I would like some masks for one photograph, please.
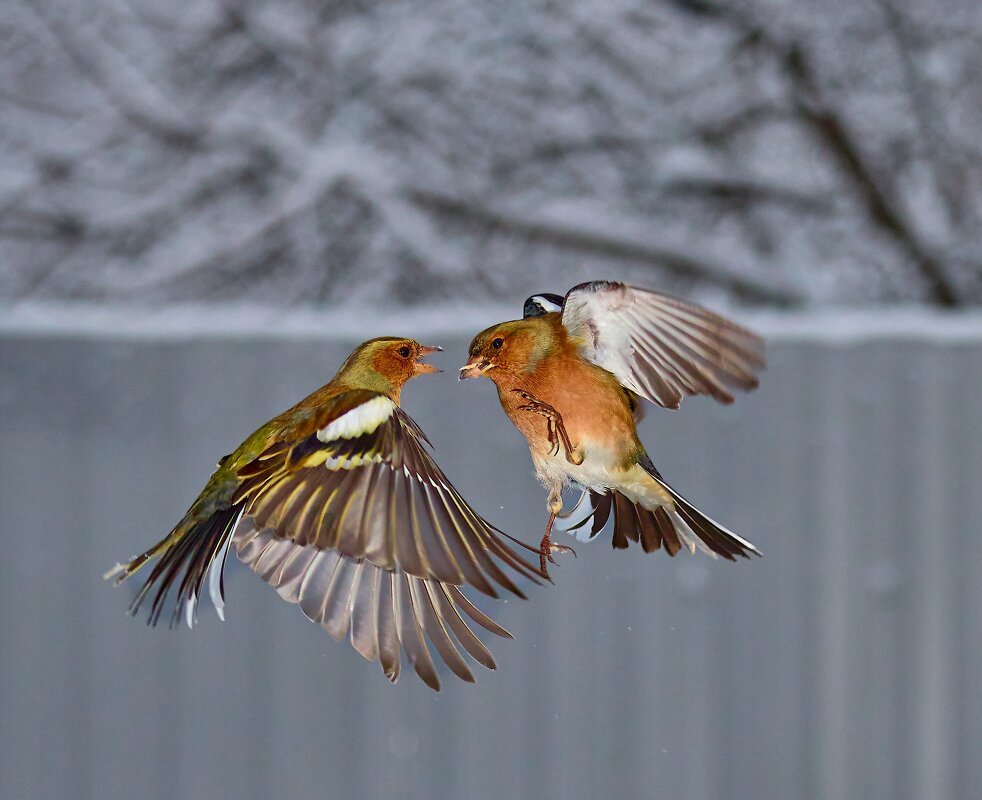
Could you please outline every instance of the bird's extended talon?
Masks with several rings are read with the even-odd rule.
[[[570,547],[551,543],[548,551],[540,552],[540,573],[543,578],[552,582],[552,578],[548,571],[547,562],[558,566],[559,564],[553,556],[553,553],[570,553],[576,558],[576,552]]]
[[[557,433],[555,421],[553,418],[549,417],[547,420],[547,434],[549,443],[552,445],[550,452],[550,456],[558,456],[561,448],[561,444],[560,439]]]
[[[551,553],[559,553],[563,554],[567,553],[572,554],[576,559],[577,555],[572,547],[555,543],[551,543]],[[550,560],[556,563],[552,559],[550,554]]]
[[[551,447],[550,456],[558,456],[561,449],[564,451],[566,460],[570,463],[577,466],[583,463],[585,455],[582,449],[573,445],[566,430],[562,416],[554,407],[539,400],[529,393],[520,389],[513,389],[514,392],[528,402],[518,409],[538,414],[546,418],[547,424],[547,440]]]
[[[552,542],[550,542],[549,551],[545,556],[550,563],[558,565],[558,562],[553,557],[553,553],[571,553],[576,558],[576,553],[574,549],[568,546],[562,545]]]
[[[566,553],[572,553],[575,558],[576,556],[575,550],[571,547],[553,542],[550,537],[548,530],[540,542],[539,555],[540,553],[540,572],[543,578],[552,581],[551,577],[548,572],[547,562],[558,565],[558,562],[553,558],[553,554]],[[551,531],[554,514],[548,526]]]
[[[546,563],[546,558],[540,555],[540,574],[543,578],[551,583],[553,582],[552,578],[548,571]]]

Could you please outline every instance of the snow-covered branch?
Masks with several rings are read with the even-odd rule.
[[[577,253],[592,255],[607,259],[634,261],[685,277],[705,281],[747,301],[780,305],[794,305],[805,299],[791,287],[752,276],[756,266],[747,264],[745,256],[693,247],[684,239],[673,240],[653,233],[648,225],[596,207],[568,207],[544,213],[540,210],[532,213],[493,207],[481,203],[427,190],[409,190],[409,196],[420,205],[440,213],[460,216],[484,226],[500,230],[531,241],[542,241]]]
[[[269,0],[202,0],[179,12],[152,0],[18,0],[4,22],[19,45],[0,50],[7,81],[0,93],[0,296],[168,301],[237,299],[279,304],[328,302],[339,293],[363,302],[516,295],[587,278],[616,277],[687,293],[727,294],[742,302],[776,304],[912,300],[951,305],[982,301],[982,149],[982,96],[978,93],[982,24],[971,14],[938,19],[901,0],[820,9],[802,1],[777,6],[760,0],[587,0],[529,5],[524,14],[502,15],[489,4],[457,1],[323,5]]]

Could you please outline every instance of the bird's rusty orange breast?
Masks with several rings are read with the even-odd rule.
[[[587,440],[595,446],[607,448],[614,452],[623,451],[625,460],[631,458],[639,444],[627,395],[614,375],[582,358],[571,340],[563,335],[544,357],[528,372],[510,370],[491,376],[497,385],[501,404],[507,415],[528,440],[532,451],[548,452],[551,447],[548,441],[546,420],[543,416],[520,409],[527,401],[513,390],[522,389],[555,408],[562,416],[571,440],[577,445]]]

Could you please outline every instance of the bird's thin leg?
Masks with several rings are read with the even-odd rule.
[[[547,434],[549,443],[553,446],[552,454],[557,455],[561,444],[567,461],[575,465],[583,464],[584,454],[582,450],[572,444],[561,415],[554,407],[540,400],[524,390],[516,389],[514,391],[528,402],[519,409],[544,416],[547,421]]]
[[[570,553],[577,557],[574,549],[570,547],[552,542],[551,537],[551,531],[558,514],[562,509],[561,491],[552,491],[549,498],[550,515],[545,533],[540,543],[540,571],[543,577],[551,581],[547,566],[547,561],[556,564],[553,553]]]

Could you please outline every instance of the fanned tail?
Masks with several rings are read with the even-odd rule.
[[[229,544],[244,507],[239,505],[217,511],[202,520],[195,520],[190,513],[163,539],[148,550],[124,564],[119,564],[102,577],[119,585],[154,558],[160,557],[129,607],[129,613],[135,616],[150,593],[156,588],[147,621],[152,627],[158,623],[171,588],[177,584],[177,596],[170,623],[172,627],[179,624],[182,614],[191,628],[197,619],[197,604],[207,574],[211,599],[220,618],[224,619],[224,591],[223,572]]]
[[[718,555],[735,562],[737,556],[748,559],[751,555],[762,556],[760,550],[750,542],[729,530],[700,511],[666,484],[662,484],[675,501],[675,511],[671,514],[676,530],[680,533],[694,533],[697,538],[695,545],[712,555]],[[694,552],[692,537],[688,535],[688,547]]]
[[[587,540],[595,538],[604,528],[613,512],[614,517],[612,543],[615,549],[626,549],[631,541],[640,543],[644,552],[652,552],[664,546],[667,553],[672,557],[684,547],[694,554],[697,548],[713,557],[720,556],[734,562],[737,556],[749,558],[750,554],[761,556],[760,552],[753,544],[727,529],[704,514],[677,493],[658,476],[653,476],[673,499],[675,506],[674,510],[661,506],[652,510],[632,501],[617,491],[610,489],[606,494],[586,489],[569,514],[569,521],[560,528]]]

